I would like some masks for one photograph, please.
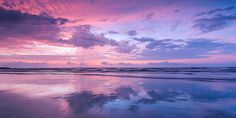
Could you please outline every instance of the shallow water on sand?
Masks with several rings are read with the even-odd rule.
[[[0,118],[158,118],[213,118],[236,118],[236,86],[234,72],[228,75],[224,73],[219,75],[220,79],[207,79],[207,74],[203,76],[205,79],[197,79],[199,77],[192,74],[186,74],[188,79],[181,79],[181,76],[175,73],[169,76],[165,75],[163,78],[160,76],[151,78],[146,76],[146,74],[132,73],[132,77],[128,76],[121,76],[123,72],[119,72],[119,76],[108,75],[112,73],[110,73],[106,76],[97,74],[81,74],[73,73],[67,74],[63,73],[44,73],[40,72],[28,73],[7,73],[5,72],[0,74]],[[175,75],[179,77],[175,80]],[[214,73],[215,77],[218,73]],[[191,79],[191,77],[196,78],[196,79]]]

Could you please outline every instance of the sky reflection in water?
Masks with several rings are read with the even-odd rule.
[[[99,118],[111,118],[129,117],[152,118],[161,117],[165,118],[174,117],[179,117],[183,118],[187,117],[206,118],[204,117],[219,118],[236,118],[236,83],[224,82],[225,81],[210,82],[182,80],[154,79],[130,78],[96,76],[76,75],[53,75],[47,74],[43,75],[35,74],[24,75],[14,74],[0,74],[0,117],[22,117],[26,118],[35,117],[66,117],[71,118],[77,117],[84,118],[90,118],[94,117]]]

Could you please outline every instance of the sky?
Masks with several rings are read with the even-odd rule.
[[[236,64],[236,0],[0,0],[0,66],[15,67],[107,67],[148,67],[183,66],[232,66]]]

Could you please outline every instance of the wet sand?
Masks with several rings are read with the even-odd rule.
[[[136,118],[190,118],[236,118],[236,83],[227,81],[195,81],[183,79],[158,79],[136,78],[115,77],[109,76],[81,75],[65,74],[32,74],[0,74],[0,118],[119,118],[123,117]]]
[[[1,118],[31,118],[35,117],[42,118],[53,118],[55,117],[57,118],[70,117],[68,116],[62,112],[60,110],[58,105],[54,103],[49,100],[45,99],[38,99],[30,98],[26,96],[23,96],[21,95],[8,92],[1,92],[0,95],[0,102],[1,100],[0,109],[0,114]]]

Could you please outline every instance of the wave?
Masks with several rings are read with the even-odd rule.
[[[103,76],[116,77],[135,78],[156,79],[184,79],[200,81],[225,81],[236,82],[236,67],[171,67],[169,68],[7,68],[1,69],[0,67],[0,74],[32,74],[42,74],[63,75],[69,75],[71,74],[75,75],[94,76]]]

